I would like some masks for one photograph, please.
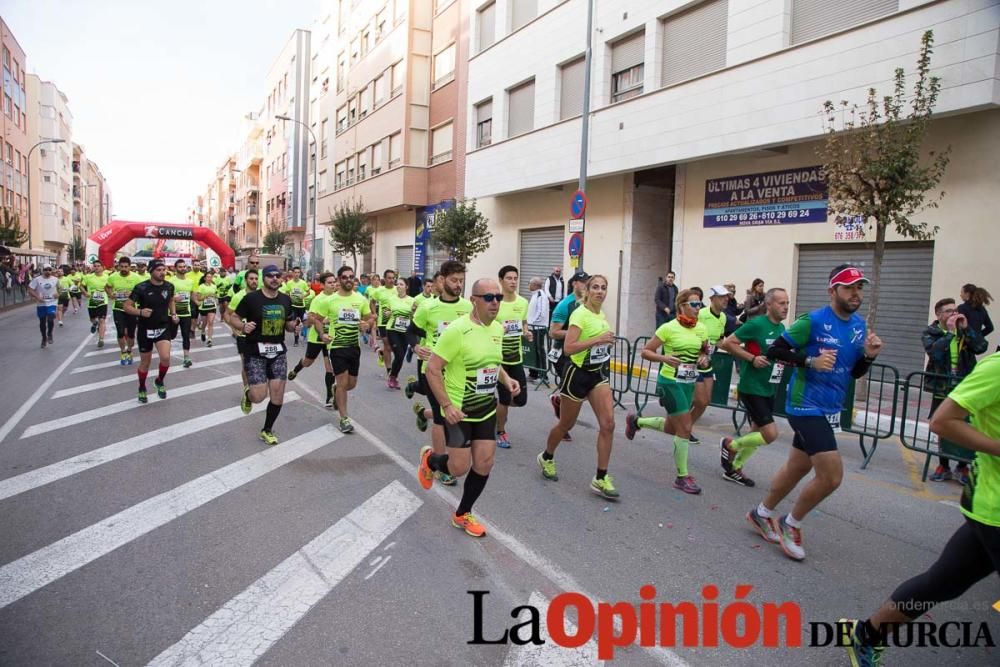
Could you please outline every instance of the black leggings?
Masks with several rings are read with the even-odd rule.
[[[958,598],[974,584],[995,572],[1000,572],[1000,527],[989,526],[967,518],[965,523],[952,535],[935,563],[925,572],[904,582],[892,593],[891,598],[898,609],[912,620],[927,612],[936,604]]]
[[[52,338],[55,319],[55,313],[48,313],[43,317],[39,317],[39,327],[43,341],[47,338]]]
[[[406,333],[388,330],[388,337],[392,351],[392,365],[389,373],[390,377],[397,378],[400,371],[405,360],[405,355],[407,348],[407,338]]]
[[[192,316],[181,316],[177,325],[182,336],[182,346],[184,351],[189,351],[191,346],[191,326]],[[174,337],[176,337],[176,329],[175,331]]]

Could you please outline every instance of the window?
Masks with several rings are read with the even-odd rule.
[[[372,98],[374,86],[370,83],[362,90],[359,96],[360,98],[360,117],[363,118],[368,114],[372,107]]]
[[[350,43],[351,64],[357,63],[359,59],[359,42],[358,38],[354,38]]]
[[[492,45],[495,41],[495,23],[496,5],[494,1],[477,12],[477,37],[478,51],[482,51]]]
[[[899,7],[899,0],[843,0],[833,3],[820,0],[793,0],[791,12],[791,44],[797,44],[824,36],[898,11]]]
[[[508,90],[508,137],[513,137],[534,129],[534,79]]]
[[[391,169],[399,165],[401,161],[401,157],[402,141],[400,132],[389,136],[389,168]]]
[[[358,119],[358,96],[353,96],[348,102],[348,126],[354,125]]]
[[[336,165],[335,185],[335,189],[339,189],[344,187],[345,166],[345,162],[341,162]]]
[[[354,183],[355,177],[355,159],[353,156],[346,159],[346,185],[350,186]]]
[[[363,56],[367,54],[370,50],[371,46],[370,31],[366,30],[362,33],[361,42],[361,55]]]
[[[395,4],[394,18],[397,22],[406,15],[407,7],[409,0],[394,0]]]
[[[308,190],[308,194],[309,208],[308,215],[315,215],[315,206],[316,202],[315,193],[313,186],[309,184]]]
[[[346,54],[342,52],[338,55],[337,62],[337,84],[336,82],[337,92],[343,91],[345,85],[347,64],[346,61]]]
[[[381,74],[374,80],[374,105],[377,106],[385,100],[386,94],[386,82],[387,74]]]
[[[366,148],[357,155],[358,171],[358,180],[359,182],[363,180],[367,177],[367,172],[370,149]]]
[[[377,12],[375,20],[375,38],[376,42],[382,39],[386,35],[387,21],[387,14],[388,8],[384,7]]]
[[[662,24],[662,58],[660,86],[668,86],[726,67],[728,0],[710,0],[683,12],[667,17]]]
[[[561,89],[560,100],[560,121],[582,114],[583,108],[585,68],[585,57],[581,57],[560,67],[560,85]]]
[[[372,153],[371,172],[372,176],[380,174],[383,162],[383,142],[380,141],[372,146]]]
[[[615,43],[611,46],[612,78],[611,103],[618,102],[640,95],[643,90],[644,58],[644,32],[638,32]]]
[[[401,61],[391,66],[391,79],[392,91],[391,95],[394,96],[402,92],[405,75],[405,68],[404,61]]]
[[[336,131],[338,134],[347,128],[347,108],[346,105],[337,109],[336,114]]]
[[[328,118],[324,118],[321,122],[320,147],[320,157],[325,159],[327,155],[327,146]]]
[[[478,148],[490,145],[492,134],[492,99],[483,102],[476,106],[476,147]]]
[[[438,164],[452,159],[453,131],[453,126],[452,121],[439,127],[435,128],[431,131],[431,165]]]
[[[510,6],[509,10],[511,14],[511,32],[515,31],[537,17],[538,4],[537,0],[511,0]]]
[[[436,88],[454,79],[455,57],[455,44],[453,43],[434,56],[434,87]]]

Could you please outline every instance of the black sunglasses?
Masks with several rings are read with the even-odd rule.
[[[487,303],[497,302],[501,302],[503,298],[503,293],[488,293],[486,294],[473,294],[472,297],[477,297],[483,299]]]
[[[695,302],[690,302],[686,303],[686,305],[692,308],[694,308],[699,309],[704,307],[704,303],[700,301],[693,301]]]
[[[250,264],[253,265],[259,265],[259,261],[252,261],[248,263]]]

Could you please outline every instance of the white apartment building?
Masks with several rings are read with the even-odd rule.
[[[62,139],[63,143],[39,145],[31,157],[30,174],[32,235],[35,245],[56,254],[58,262],[67,262],[67,250],[72,241],[73,231],[73,170],[72,115],[69,109],[67,96],[52,82],[42,80],[31,73],[27,77],[27,98],[38,105],[28,113],[29,144],[33,146],[43,139]]]
[[[891,235],[882,275],[879,331],[888,342],[883,358],[906,372],[922,368],[923,351],[918,338],[937,298],[958,296],[959,285],[970,281],[1000,292],[990,260],[1000,245],[1000,230],[988,218],[1000,164],[1000,4],[995,0],[594,0],[590,132],[584,265],[588,272],[607,274],[611,284],[605,309],[618,334],[632,338],[653,333],[656,278],[674,269],[682,287],[735,283],[740,299],[755,277],[790,290],[794,314],[824,304],[826,273],[837,263],[851,261],[871,266],[872,250],[859,233],[825,221],[825,203],[778,220],[738,207],[719,207],[720,198],[740,197],[740,184],[758,179],[785,182],[809,175],[820,162],[815,151],[823,132],[822,105],[825,100],[863,102],[869,86],[889,94],[897,66],[913,72],[923,31],[934,30],[933,71],[943,82],[927,149],[952,148],[941,204],[918,218],[942,229],[932,242],[905,242]],[[546,275],[558,264],[571,273],[566,244],[570,200],[579,176],[587,0],[489,0],[478,3],[470,18],[471,44],[468,74],[466,196],[476,199],[494,227],[492,248],[472,263],[469,278],[491,275],[505,262],[520,263],[523,276]]]

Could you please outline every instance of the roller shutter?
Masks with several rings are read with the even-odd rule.
[[[557,227],[520,230],[520,241],[519,292],[527,298],[531,294],[528,287],[531,277],[539,277],[543,279],[552,273],[554,266],[563,266],[565,237],[564,227]],[[564,280],[569,274],[564,270]]]
[[[411,244],[407,246],[395,246],[395,268],[399,276],[404,277],[408,277],[414,268],[414,248]]]
[[[839,0],[835,2],[828,0],[793,0],[792,5],[791,30],[791,44],[797,44],[840,31],[871,20],[897,12],[899,8],[899,0]]]
[[[663,21],[661,86],[667,86],[726,67],[728,19],[728,0],[710,0],[678,14],[668,17]]]

